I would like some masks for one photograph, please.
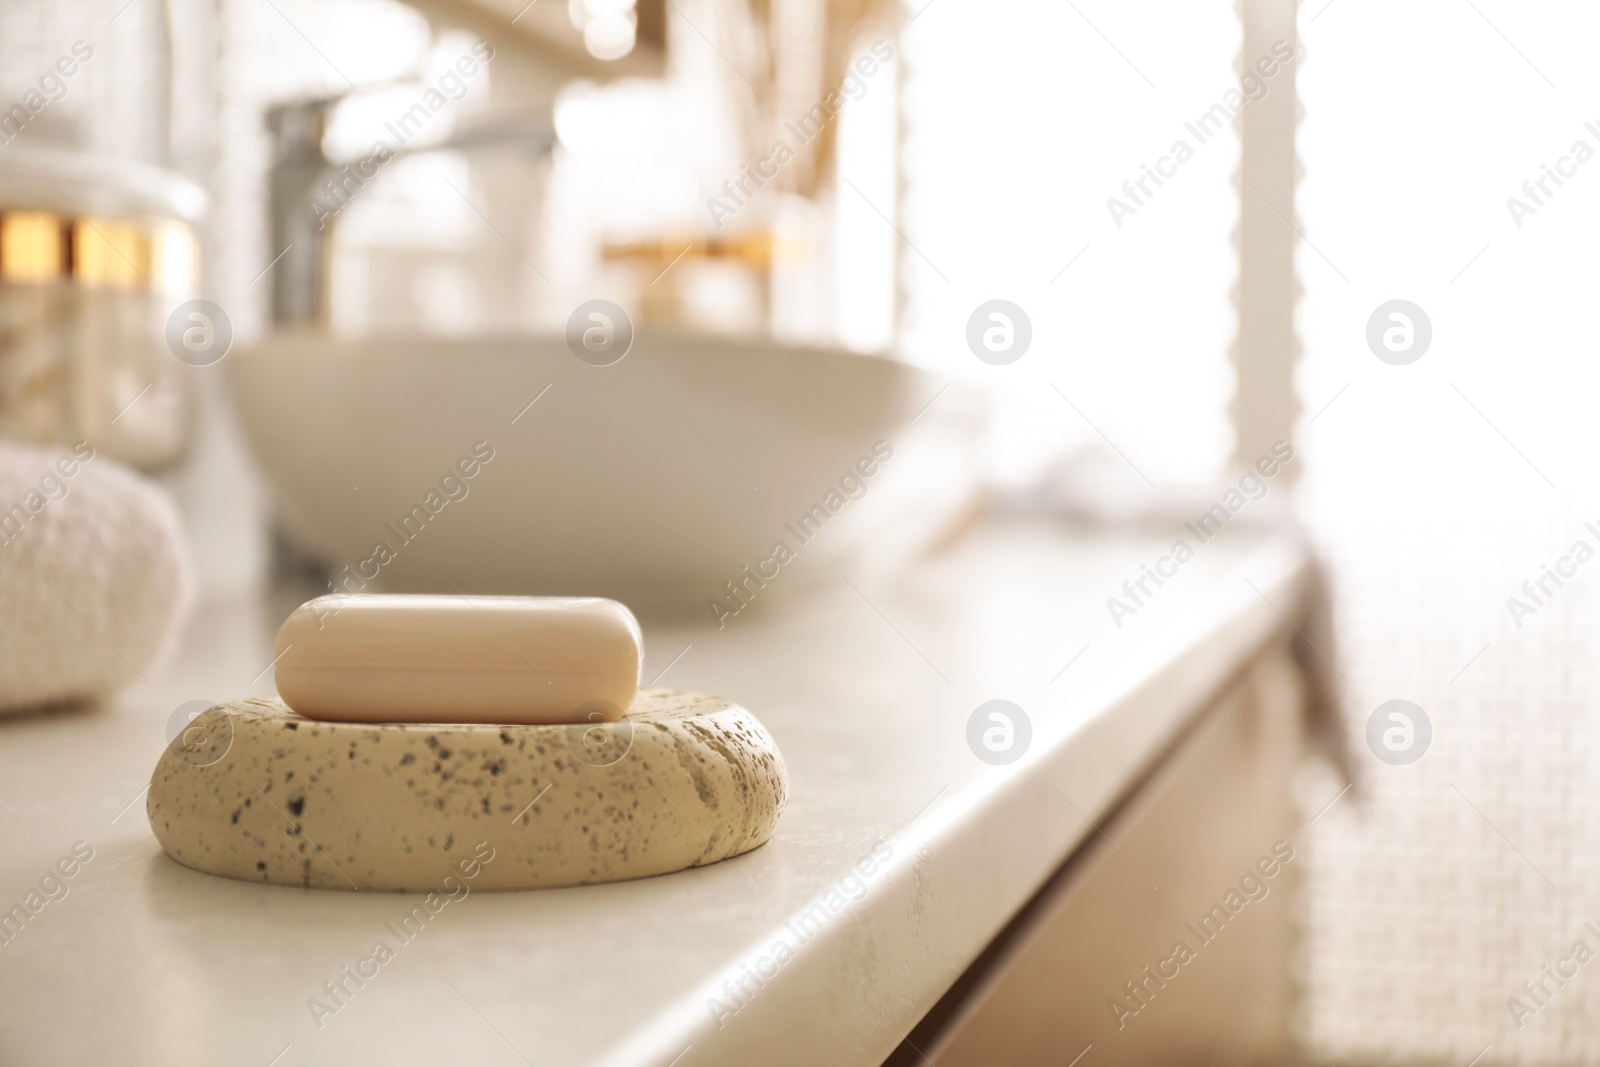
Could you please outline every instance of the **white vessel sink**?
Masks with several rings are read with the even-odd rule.
[[[726,583],[737,579],[751,602],[774,599],[817,580],[883,569],[939,536],[972,505],[979,418],[959,386],[934,399],[946,382],[889,358],[763,343],[642,334],[620,363],[598,368],[574,358],[561,338],[339,340],[322,335],[281,335],[229,357],[229,376],[241,419],[274,488],[280,526],[298,548],[332,565],[344,587],[378,590],[616,596],[640,607],[707,607],[713,597],[737,608]],[[879,441],[891,451],[852,500],[850,474]],[[480,441],[494,453],[468,480],[456,468]],[[788,563],[773,558],[780,541],[794,554]],[[810,526],[799,521],[818,504],[824,509]],[[768,575],[763,584],[743,576],[744,567]]]

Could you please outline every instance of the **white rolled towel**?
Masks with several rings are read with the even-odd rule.
[[[150,674],[169,649],[192,600],[194,581],[178,516],[165,491],[82,443],[66,451],[0,440],[0,715],[98,699]]]

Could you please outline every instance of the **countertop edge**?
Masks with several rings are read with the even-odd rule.
[[[1126,789],[1149,772],[1216,693],[1305,609],[1313,573],[1306,546],[1288,534],[1272,534],[1252,551],[1216,586],[1226,597],[1197,637],[1194,617],[1172,617],[1141,635],[1153,671],[1088,691],[1083,702],[1101,710],[1069,730],[1035,737],[1035,749],[1011,768],[1000,768],[944,797],[886,839],[893,853],[872,876],[868,890],[803,942],[790,960],[772,963],[776,942],[798,942],[793,916],[752,941],[716,974],[688,991],[655,1019],[628,1035],[597,1062],[609,1067],[766,1063],[880,1064],[1047,879],[1070,857]],[[1059,836],[1039,834],[1040,812],[1061,811]],[[752,968],[777,971],[769,980],[750,978]]]

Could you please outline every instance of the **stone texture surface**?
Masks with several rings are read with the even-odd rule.
[[[517,889],[606,882],[660,874],[719,861],[760,846],[771,836],[788,795],[787,771],[773,738],[749,711],[719,698],[665,690],[641,690],[625,721],[584,726],[526,726],[330,723],[301,719],[276,700],[251,699],[221,704],[203,713],[165,750],[153,774],[146,807],[155,836],[172,859],[196,870],[243,880],[315,888],[409,891],[435,890],[461,859],[493,850],[472,884],[476,889]]]

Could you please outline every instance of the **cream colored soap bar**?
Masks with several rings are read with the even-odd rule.
[[[285,621],[276,638],[276,684],[283,702],[305,718],[345,722],[550,724],[615,721],[628,709],[637,691],[642,653],[642,636],[633,614],[619,602],[596,598],[356,595],[320,597],[301,606]]]

